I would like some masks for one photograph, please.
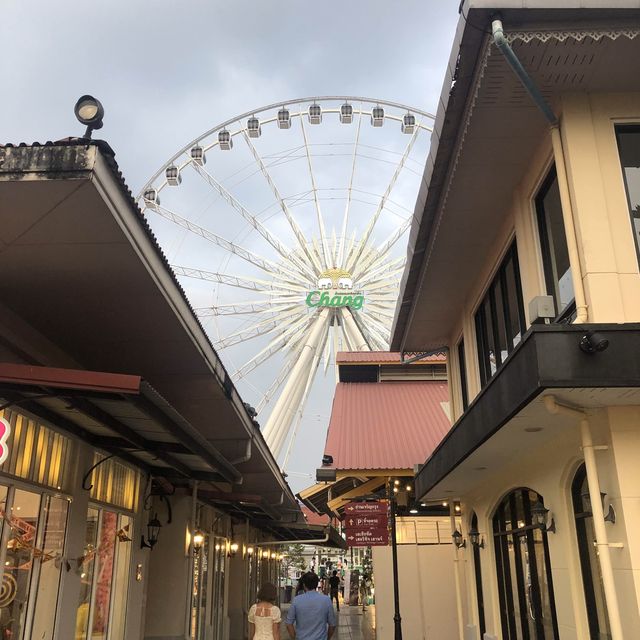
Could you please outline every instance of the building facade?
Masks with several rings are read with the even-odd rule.
[[[601,3],[468,1],[461,4],[461,17],[437,117],[435,135],[417,208],[414,238],[394,328],[393,347],[412,354],[447,347],[454,427],[416,474],[416,492],[426,501],[459,500],[462,517],[456,566],[462,567],[459,638],[629,639],[637,637],[640,623],[640,547],[638,542],[640,479],[636,462],[640,456],[640,235],[640,68],[640,5],[636,2]]]

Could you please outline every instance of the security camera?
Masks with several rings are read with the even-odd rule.
[[[589,331],[581,337],[579,344],[581,350],[586,353],[592,354],[597,352],[601,352],[607,349],[610,341],[595,331]]]

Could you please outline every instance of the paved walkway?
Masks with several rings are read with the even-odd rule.
[[[375,627],[375,606],[368,606],[364,615],[361,607],[349,606],[342,605],[338,615],[338,628],[332,640],[375,640],[376,636]],[[288,640],[289,637],[283,621],[281,633],[282,640]],[[282,608],[284,618],[288,605],[285,604]]]

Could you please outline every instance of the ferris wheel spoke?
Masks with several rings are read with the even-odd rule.
[[[327,269],[331,267],[331,257],[327,241],[324,223],[319,200],[318,193],[308,140],[304,123],[304,117],[301,115],[300,120],[308,166],[312,185],[313,196],[315,205],[321,244],[322,246],[322,253],[324,260],[324,268]]]
[[[243,136],[246,143],[259,166],[261,171],[277,200],[280,207],[296,238],[300,247],[316,270],[316,277],[322,270],[322,268],[308,248],[308,242],[301,229],[280,193],[268,170],[268,169],[262,158],[248,136],[243,130]]]
[[[194,170],[211,186],[221,195],[224,200],[248,222],[275,250],[284,260],[295,262],[295,266],[302,271],[307,273],[308,276],[312,281],[316,276],[310,268],[303,262],[294,259],[291,250],[282,243],[254,215],[242,205],[236,197],[232,194],[198,163],[192,163]]]
[[[295,354],[292,354],[285,362],[277,376],[265,393],[256,406],[256,410],[259,415],[266,405],[270,402],[273,396],[286,379],[294,364],[295,360]]]
[[[350,206],[353,192],[353,183],[355,172],[356,162],[358,155],[358,147],[359,143],[362,118],[362,109],[360,109],[356,131],[351,169],[348,187],[347,199],[343,216],[341,236],[340,235],[342,241],[337,258],[336,264],[341,265],[343,264],[344,256],[344,244],[346,241]]]
[[[299,333],[304,333],[309,321],[308,317],[304,317],[297,322],[293,323],[263,349],[249,360],[232,375],[234,381],[241,379],[279,351],[286,345],[287,340],[295,336]]]
[[[241,277],[176,265],[171,265],[172,270],[178,276],[208,281],[235,287],[261,292],[268,293],[272,291],[278,291],[305,292],[308,288],[286,283],[271,282],[246,276]]]
[[[348,271],[352,270],[354,265],[356,264],[363,250],[368,243],[374,228],[378,220],[393,189],[411,151],[417,139],[420,129],[416,128],[410,140],[382,197],[375,212],[364,231],[358,250],[347,267]]]
[[[387,350],[390,336],[386,336],[386,330],[377,323],[369,314],[361,314],[355,318],[359,328],[369,343],[375,348],[379,350]]]
[[[354,276],[362,286],[372,284],[382,279],[387,279],[392,277],[403,271],[406,261],[406,257],[402,256],[391,260],[387,258],[377,257],[364,272],[366,275],[359,279],[361,272],[359,269]]]
[[[377,250],[381,256],[386,255],[390,250],[409,229],[413,219],[413,215],[404,220],[393,235],[387,240],[378,247]]]
[[[290,303],[278,306],[274,306],[270,301],[255,301],[251,302],[228,303],[207,307],[194,309],[199,317],[212,317],[249,314],[274,313],[288,309],[294,310],[297,306]]]
[[[203,238],[243,259],[271,275],[278,273],[299,283],[304,285],[308,285],[309,281],[273,262],[260,256],[255,253],[227,240],[216,234],[188,220],[182,216],[156,203],[147,202],[147,207],[155,212],[167,220],[181,227],[194,234]]]

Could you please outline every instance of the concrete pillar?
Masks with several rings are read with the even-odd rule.
[[[247,611],[245,606],[246,588],[246,568],[245,561],[242,556],[242,542],[238,539],[240,547],[236,557],[229,558],[228,569],[228,585],[229,587],[227,600],[228,604],[229,630],[229,640],[244,640],[248,630],[248,624],[246,620]]]
[[[153,550],[146,549],[143,553],[148,554],[149,560],[144,636],[145,640],[185,640],[185,621],[187,613],[187,593],[190,588],[191,582],[187,537],[188,524],[191,518],[192,496],[183,492],[171,497],[173,521],[168,525],[163,525],[158,541]]]

